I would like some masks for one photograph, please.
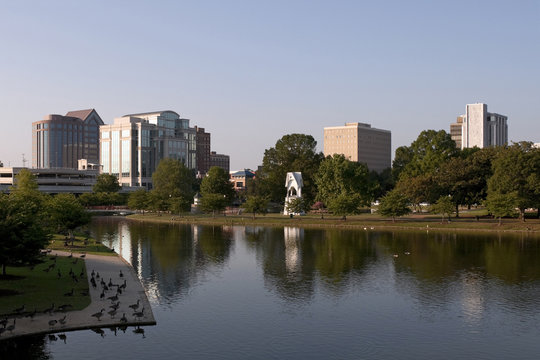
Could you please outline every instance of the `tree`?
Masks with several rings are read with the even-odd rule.
[[[192,186],[195,179],[194,174],[179,160],[166,158],[160,161],[156,170],[152,176],[154,189],[152,191],[152,203],[154,209],[168,210],[171,202],[177,203],[182,211],[188,211],[193,198]]]
[[[73,194],[58,194],[50,199],[48,206],[52,225],[53,225],[58,232],[68,232],[69,238],[73,240],[73,231],[80,226],[85,225],[90,222],[90,215],[74,196]]]
[[[335,197],[330,199],[329,200],[327,205],[329,210],[334,214],[343,217],[343,220],[346,220],[346,215],[358,214],[360,211],[360,206],[364,203],[360,195],[356,194],[341,193]]]
[[[235,193],[233,184],[230,180],[229,174],[221,167],[214,166],[210,168],[207,174],[203,179],[201,183],[200,190],[203,197],[209,194],[218,194],[226,198],[229,204],[233,200]]]
[[[261,196],[253,195],[247,197],[246,202],[242,206],[248,213],[252,213],[254,220],[257,213],[262,214],[266,214],[268,211],[267,207],[268,207],[269,200]]]
[[[340,154],[326,157],[321,163],[315,178],[315,182],[318,190],[317,199],[327,204],[333,199],[343,194],[355,195],[355,198],[358,202],[358,206],[369,204],[372,198],[372,192],[374,187],[370,180],[369,170],[365,164],[350,161]]]
[[[441,188],[431,173],[413,177],[407,178],[404,177],[400,179],[396,185],[395,189],[406,197],[415,208],[419,209],[421,208],[420,204],[423,202],[433,203],[441,196]]]
[[[525,209],[532,207],[538,208],[540,201],[540,194],[538,190],[540,183],[538,174],[540,173],[540,149],[532,147],[532,143],[526,142],[521,142],[505,148],[499,152],[493,162],[493,174],[488,181],[488,194],[493,193],[505,194],[514,193],[516,198],[515,205],[519,210],[521,220],[525,222]]]
[[[297,214],[301,214],[304,213],[309,210],[309,208],[304,198],[302,197],[296,197],[298,198],[293,198],[287,203],[285,205],[286,208],[289,213]]]
[[[450,218],[450,214],[452,213],[454,209],[454,205],[451,196],[441,196],[436,202],[436,203],[431,206],[431,212],[441,214],[442,218],[442,222],[444,222],[445,214],[448,215],[448,219]]]
[[[0,264],[2,267],[2,274],[6,275],[6,266],[12,264],[33,262],[39,255],[39,250],[46,246],[50,237],[46,221],[47,217],[43,210],[44,206],[45,197],[41,195],[37,189],[38,187],[34,177],[28,170],[24,169],[17,174],[15,183],[11,190],[11,195],[0,194]]]
[[[103,173],[99,175],[96,180],[96,184],[93,187],[93,192],[98,193],[115,193],[119,191],[121,187],[120,186],[117,177],[111,174]]]
[[[212,211],[213,218],[216,211],[223,211],[226,207],[229,201],[224,195],[213,193],[208,193],[201,196],[201,209],[206,212]]]
[[[315,199],[316,189],[314,182],[314,177],[318,169],[319,164],[324,156],[320,153],[315,152],[317,143],[311,135],[299,134],[292,134],[284,136],[276,142],[275,147],[265,150],[262,169],[258,174],[258,181],[259,195],[268,196],[270,200],[279,203],[283,203],[286,195],[285,181],[287,172],[302,172],[304,186],[302,192],[307,202],[310,203]]]
[[[392,222],[395,222],[395,218],[408,214],[411,212],[409,205],[409,199],[396,188],[385,195],[380,201],[378,209],[378,213],[385,217],[392,217]]]
[[[143,214],[144,214],[144,210],[148,208],[149,204],[149,199],[148,192],[144,189],[139,189],[134,192],[130,193],[128,199],[128,206],[130,209],[139,210],[143,210]]]
[[[399,178],[408,178],[428,174],[439,168],[441,164],[458,154],[455,141],[451,139],[451,135],[442,130],[437,131],[433,130],[425,130],[420,133],[417,139],[413,142],[409,148],[404,148],[400,150],[398,159],[398,152],[396,149],[396,157],[398,161],[394,160],[394,165],[400,167]]]
[[[499,227],[502,223],[502,216],[512,216],[515,212],[518,197],[515,192],[505,193],[495,192],[491,192],[487,197],[485,202],[487,208],[490,213],[499,218]]]

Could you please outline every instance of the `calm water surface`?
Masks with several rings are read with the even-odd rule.
[[[144,328],[145,334],[134,333],[132,327],[124,331],[105,329],[103,336],[91,331],[68,332],[66,341],[52,341],[47,337],[30,338],[1,345],[3,354],[43,359],[139,359],[389,359],[538,359],[540,354],[540,239],[521,235],[474,234],[427,232],[389,232],[373,230],[313,230],[293,228],[233,227],[141,224],[118,218],[106,217],[93,219],[92,234],[114,249],[133,265],[149,295],[157,325]]]

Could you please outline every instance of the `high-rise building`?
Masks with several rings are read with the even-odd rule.
[[[458,118],[462,118],[461,127],[461,149],[476,147],[482,148],[492,146],[501,146],[508,144],[508,135],[507,116],[502,115],[495,113],[491,113],[487,111],[487,104],[479,103],[466,105],[466,113]],[[459,132],[459,122],[451,125],[451,132]]]
[[[114,123],[110,125],[104,125],[100,127],[101,161],[102,171],[117,176],[121,185],[126,186],[140,186],[151,188],[152,181],[151,177],[161,159],[168,158],[177,159],[183,162],[190,169],[196,170],[196,136],[195,129],[189,127],[189,120],[180,118],[179,113],[168,111],[133,114],[114,119]]]
[[[65,116],[53,114],[45,116],[43,120],[37,121],[32,123],[32,168],[65,168],[78,169],[78,159],[87,159],[89,163],[99,163],[99,126],[103,125],[103,121],[94,109],[67,112]]]
[[[452,140],[454,140],[457,148],[461,149],[462,143],[462,134],[463,122],[465,117],[463,116],[458,116],[456,122],[457,123],[454,123],[450,124],[450,133]]]
[[[210,155],[210,167],[217,166],[223,168],[228,174],[230,171],[230,159],[229,155],[222,154],[218,154],[214,151],[212,151]]]
[[[196,156],[197,172],[203,175],[207,173],[210,168],[211,139],[211,134],[206,132],[204,128],[202,128],[195,126],[196,136]]]
[[[368,166],[369,170],[373,170],[379,172],[391,167],[391,131],[372,128],[370,124],[360,123],[356,122],[354,123],[346,123],[345,126],[327,127],[324,128],[324,155],[343,154],[348,160],[364,163]]]

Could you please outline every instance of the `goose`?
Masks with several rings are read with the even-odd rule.
[[[100,295],[100,298],[101,300],[105,298],[105,291],[103,290]]]
[[[56,320],[50,320],[49,322],[48,320],[49,327],[52,328],[56,325],[58,321]]]
[[[113,319],[117,312],[117,310],[115,309],[112,310],[107,313],[110,315],[111,319]]]
[[[58,334],[58,338],[64,341],[65,344],[66,342],[67,337],[65,333],[61,333],[63,334]]]
[[[101,311],[93,314],[90,316],[97,318],[99,322],[102,316],[103,316],[103,312],[106,310],[102,308]]]
[[[124,279],[124,280],[123,284],[119,286],[119,288],[124,289],[126,288],[127,284],[127,280]]]
[[[137,303],[130,305],[128,306],[131,308],[135,311],[139,306],[140,302],[140,298],[139,300],[138,298]]]
[[[61,325],[65,325],[67,320],[66,319],[67,315],[64,316],[64,317],[58,320],[58,321]]]
[[[137,318],[140,318],[144,316],[144,306],[140,312],[134,312],[133,315],[134,316]]]
[[[80,258],[85,258],[86,254],[87,253],[84,253],[80,255]]]
[[[114,286],[113,285],[111,277],[108,283],[109,288],[110,287]]]
[[[64,304],[62,305],[57,308],[58,310],[63,312],[67,310],[67,308],[73,307],[73,305],[69,304]]]
[[[95,272],[93,268],[91,274],[91,277],[94,277],[95,276]]]
[[[68,257],[68,258],[72,258],[73,256],[73,252],[71,252],[69,256]]]
[[[119,277],[123,277],[124,276],[122,270],[120,270],[119,275]]]
[[[116,295],[112,296],[111,296],[106,299],[110,300],[113,301],[113,302],[118,300],[118,296]]]
[[[117,310],[119,308],[120,302],[118,301],[117,303],[113,303],[110,307],[112,309]]]
[[[127,318],[125,313],[123,313],[123,315],[121,319],[119,320],[123,323],[126,323],[127,322]]]

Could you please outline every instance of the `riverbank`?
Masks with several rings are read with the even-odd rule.
[[[540,219],[529,219],[525,222],[514,219],[504,219],[499,227],[499,220],[476,215],[477,212],[462,213],[459,218],[452,218],[448,221],[442,222],[440,216],[425,214],[414,214],[396,219],[396,221],[373,214],[365,214],[349,216],[344,220],[340,217],[324,215],[324,219],[319,215],[296,216],[292,218],[278,214],[259,215],[254,218],[250,214],[218,216],[186,214],[182,215],[160,214],[138,214],[126,216],[129,220],[148,222],[197,224],[204,225],[237,226],[288,226],[310,228],[376,229],[401,230],[423,230],[427,229],[436,230],[465,231],[508,232],[520,232],[540,234]]]
[[[43,334],[106,327],[156,325],[149,301],[137,275],[131,265],[119,256],[109,256],[86,254],[85,259],[86,271],[89,275],[88,279],[89,293],[91,300],[91,304],[82,310],[62,312],[57,309],[63,304],[53,304],[55,308],[52,312],[48,313],[41,312],[33,317],[18,316],[8,318],[6,329],[0,336],[0,340],[8,339],[21,336]],[[119,297],[115,301],[119,302],[118,308],[115,313],[111,313],[113,300],[115,296]],[[51,255],[64,256],[70,256],[69,252],[53,251]],[[97,283],[95,288],[91,283],[90,279],[93,272]],[[117,289],[121,284],[126,284],[121,294],[117,294]],[[136,303],[140,304],[135,310],[129,306]],[[101,279],[107,286],[108,290],[103,290]],[[9,330],[10,325],[14,325],[13,329]],[[125,320],[121,319],[125,313]],[[70,299],[66,298],[66,304]],[[113,286],[108,285],[113,282]]]

